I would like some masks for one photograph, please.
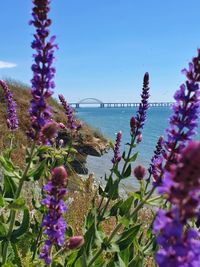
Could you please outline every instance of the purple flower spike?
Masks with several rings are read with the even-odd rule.
[[[146,120],[146,113],[149,106],[148,102],[149,96],[149,74],[146,72],[143,79],[143,87],[141,97],[141,102],[139,106],[139,109],[136,115],[136,119],[135,117],[137,123],[136,134],[137,135],[140,129],[141,130],[143,128],[145,120]]]
[[[162,248],[159,249],[155,256],[155,260],[159,267],[185,267],[187,266],[196,267],[200,266],[200,248],[199,233],[195,230],[191,228],[184,231],[183,225],[180,221],[179,217],[178,210],[174,209],[173,211],[167,212],[160,210],[154,223],[154,233],[159,233],[159,234],[156,240],[157,242]]]
[[[59,99],[65,111],[65,113],[67,117],[67,128],[73,131],[73,130],[77,130],[81,127],[80,126],[77,122],[75,118],[73,112],[74,114],[73,108],[68,104],[63,95],[60,94],[59,97]]]
[[[188,80],[180,86],[179,90],[175,93],[174,98],[176,101],[172,107],[173,113],[169,120],[169,127],[166,131],[166,141],[163,142],[163,149],[162,153],[159,157],[154,160],[154,168],[158,171],[153,173],[154,179],[158,185],[160,182],[165,170],[170,170],[170,166],[175,163],[176,165],[180,159],[181,152],[196,133],[197,123],[200,112],[200,90],[199,86],[200,76],[199,72],[200,66],[200,50],[198,50],[198,57],[193,58],[193,62],[189,64],[189,70],[183,70],[183,72],[186,76]]]
[[[34,138],[39,137],[39,133],[41,129],[46,123],[50,121],[52,116],[50,107],[47,103],[47,99],[53,94],[53,89],[55,86],[53,80],[55,72],[55,68],[52,66],[54,59],[54,50],[58,46],[54,44],[55,36],[49,38],[49,26],[51,25],[51,21],[48,17],[48,13],[50,9],[50,0],[33,0],[34,6],[32,10],[32,15],[33,19],[29,22],[37,29],[34,35],[34,40],[32,43],[32,47],[35,51],[35,54],[33,54],[34,62],[32,66],[33,76],[31,81],[32,85],[32,89],[31,92],[33,97],[31,101],[31,104],[29,112],[30,113],[32,125],[34,133],[30,134]]]
[[[169,172],[165,172],[162,184],[158,189],[159,193],[163,194],[163,193],[167,194],[167,200],[171,203],[172,207],[170,211],[166,212],[162,210],[159,210],[153,227],[154,233],[158,234],[157,238],[157,242],[161,247],[158,251],[155,258],[158,266],[200,266],[200,247],[199,234],[193,229],[185,230],[184,225],[186,225],[190,219],[198,216],[198,210],[200,202],[199,194],[200,182],[200,142],[193,142],[191,141],[187,147],[182,151],[182,155],[178,164],[171,165]]]
[[[2,88],[4,92],[5,99],[7,103],[7,125],[9,129],[13,131],[17,129],[18,127],[18,120],[16,110],[16,103],[13,99],[13,95],[9,88],[8,87],[5,81],[1,80],[0,81],[0,85]]]
[[[45,185],[43,189],[46,194],[46,198],[42,199],[42,204],[48,208],[48,211],[43,220],[42,225],[44,229],[44,232],[48,237],[40,253],[40,258],[44,259],[47,265],[51,263],[50,251],[53,245],[63,246],[65,239],[66,223],[62,215],[66,212],[67,208],[63,199],[67,192],[66,188],[67,184],[67,173],[64,167],[62,165],[61,167],[57,167],[52,170],[52,177],[50,181]]]
[[[199,192],[198,188],[200,187],[200,142],[191,141],[187,147],[182,151],[182,155],[180,160],[178,164],[171,166],[170,172],[165,172],[162,185],[158,188],[159,192],[168,194],[168,200],[179,208],[179,215],[182,222],[186,222],[190,218],[194,217],[198,214],[199,198]]]
[[[114,149],[114,156],[112,160],[112,163],[115,164],[121,161],[120,149],[120,145],[122,136],[122,132],[121,131],[117,133],[116,141]]]
[[[155,181],[157,181],[160,175],[160,173],[162,169],[162,164],[161,165],[159,164],[163,161],[159,162],[161,161],[158,159],[162,158],[162,154],[164,153],[163,146],[163,144],[164,140],[162,136],[158,139],[158,140],[155,151],[154,150],[154,155],[151,160],[149,171],[150,176],[152,174]],[[160,168],[161,166],[161,170]]]
[[[199,193],[200,181],[200,142],[194,142],[190,141],[194,134],[196,129],[200,106],[200,92],[199,88],[200,76],[200,50],[198,50],[198,54],[189,65],[189,69],[183,71],[187,78],[186,83],[180,86],[180,89],[176,92],[174,97],[176,102],[173,106],[173,114],[170,119],[170,126],[167,130],[167,139],[164,143],[162,153],[153,162],[156,175],[153,179],[157,180],[155,185],[159,185],[158,190],[161,194],[165,193],[171,205],[171,210],[167,212],[160,210],[157,215],[154,225],[154,233],[159,235],[157,237],[157,242],[161,247],[156,254],[155,258],[159,267],[166,266],[172,267],[177,266],[184,267],[188,266],[195,267],[200,266],[200,242],[198,233],[193,229],[188,230],[186,226],[191,218],[198,217],[198,211],[200,203]]]

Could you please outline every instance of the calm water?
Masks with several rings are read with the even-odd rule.
[[[93,127],[98,129],[108,138],[115,140],[116,132],[122,131],[123,136],[123,140],[121,148],[124,150],[125,146],[124,144],[130,140],[129,131],[130,127],[129,126],[130,117],[136,114],[137,108],[106,108],[102,109],[98,108],[79,108],[78,111],[77,116],[84,121]],[[154,107],[149,109],[147,117],[147,121],[144,127],[143,134],[143,139],[142,143],[138,146],[136,151],[139,151],[139,155],[137,160],[135,164],[141,163],[147,167],[153,154],[158,137],[164,134],[165,130],[168,126],[168,119],[171,113],[171,109],[166,107],[165,108],[157,107],[159,108]],[[110,161],[112,157],[112,151],[100,158],[93,157],[89,156],[87,165],[90,172],[94,172],[97,179],[98,180],[103,176],[105,172],[109,173],[108,172],[111,165]],[[136,186],[135,180],[131,178],[127,181],[125,183],[129,185]],[[198,133],[194,139],[200,139],[200,129],[198,129]]]

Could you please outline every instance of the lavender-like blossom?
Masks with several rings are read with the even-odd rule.
[[[57,167],[52,170],[52,177],[50,181],[45,185],[43,189],[46,193],[46,197],[42,200],[42,204],[48,208],[48,211],[44,218],[42,225],[44,229],[43,233],[47,235],[48,239],[46,240],[44,245],[41,250],[40,258],[44,259],[47,265],[51,263],[51,256],[50,258],[51,250],[53,245],[63,246],[65,240],[66,222],[62,216],[64,212],[66,212],[67,208],[65,203],[63,199],[67,192],[66,188],[67,184],[67,173],[64,167],[63,166]]]
[[[50,9],[50,0],[33,0],[34,6],[32,10],[32,15],[33,19],[29,23],[36,28],[36,32],[34,35],[34,40],[32,43],[32,48],[36,51],[33,55],[34,61],[33,66],[32,64],[33,77],[31,81],[32,85],[32,91],[31,89],[32,97],[31,104],[29,112],[30,113],[33,130],[32,137],[34,138],[39,136],[38,134],[43,126],[51,120],[52,115],[51,110],[46,100],[53,94],[53,89],[55,85],[53,80],[55,72],[55,68],[52,66],[54,59],[54,51],[57,47],[54,43],[55,39],[55,35],[49,38],[49,26],[51,25],[51,21],[48,17],[48,13]]]
[[[158,188],[158,192],[167,194],[167,198],[172,204],[177,206],[179,210],[179,215],[182,222],[186,222],[190,218],[195,217],[198,213],[198,207],[200,199],[199,197],[200,177],[200,142],[191,141],[187,147],[182,151],[182,155],[180,160],[178,164],[174,164],[171,166],[170,171],[166,171],[163,178],[162,185]]]
[[[191,228],[184,230],[183,224],[180,220],[178,211],[179,210],[175,209],[168,212],[161,210],[158,212],[156,220],[154,222],[154,232],[155,234],[159,233],[156,240],[158,245],[162,246],[158,251],[155,256],[155,260],[159,267],[196,267],[200,266],[200,246],[199,233],[195,230]]]
[[[157,181],[160,174],[160,163],[159,159],[161,155],[162,157],[162,153],[164,153],[163,146],[163,142],[164,140],[162,136],[158,139],[158,140],[155,151],[154,150],[154,154],[151,160],[150,166],[148,170],[150,175],[154,175],[153,176],[156,182],[156,179]]]
[[[159,193],[167,195],[167,199],[172,205],[171,211],[167,212],[160,210],[157,215],[154,225],[154,233],[159,235],[157,237],[157,242],[161,247],[156,255],[156,261],[159,266],[191,266],[191,267],[200,265],[200,247],[199,234],[193,229],[185,230],[184,225],[192,218],[197,217],[200,200],[199,194],[200,182],[200,142],[191,141],[187,147],[182,152],[182,154],[178,164],[172,164],[169,171],[165,172],[162,182],[162,185],[158,188]]]
[[[4,92],[4,96],[6,101],[7,107],[7,120],[6,120],[8,128],[13,131],[17,129],[18,127],[18,121],[16,109],[16,103],[13,98],[13,95],[5,81],[1,80],[0,81],[0,85],[2,88]]]
[[[122,136],[122,132],[121,131],[117,133],[115,145],[114,150],[114,155],[112,159],[112,163],[115,164],[120,162],[121,160],[120,149],[120,145]]]
[[[73,108],[68,104],[63,95],[60,94],[59,97],[59,99],[65,111],[65,113],[67,117],[67,128],[73,131],[74,130],[78,130],[80,126],[77,122],[75,118],[73,112],[74,114]]]
[[[146,72],[143,79],[143,87],[141,97],[141,102],[139,106],[138,112],[137,112],[135,120],[136,120],[136,127],[131,127],[131,134],[137,136],[141,134],[140,130],[143,129],[144,123],[146,119],[146,113],[149,106],[148,102],[149,96],[149,74]],[[131,118],[132,122],[133,122],[133,117],[132,120]],[[130,123],[131,125],[131,122]]]
[[[200,67],[200,50],[199,48],[197,57],[193,58],[192,63],[189,64],[189,70],[184,69],[182,73],[186,74],[187,80],[185,83],[180,86],[179,90],[175,93],[174,98],[176,101],[172,107],[173,113],[169,121],[169,127],[166,132],[166,141],[163,142],[163,153],[154,160],[155,168],[157,171],[153,173],[154,179],[158,185],[165,170],[168,170],[173,163],[178,163],[180,158],[181,152],[192,138],[196,132],[197,122],[199,114],[200,108],[200,92],[199,87],[200,75],[199,71]]]

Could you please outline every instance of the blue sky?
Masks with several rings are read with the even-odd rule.
[[[174,92],[184,80],[184,76],[180,72],[196,54],[196,50],[200,45],[200,23],[199,16],[200,0],[162,0],[62,0],[52,0],[52,7],[50,16],[53,20],[52,33],[57,35],[57,41],[60,49],[56,53],[56,85],[55,96],[59,93],[63,93],[68,101],[77,101],[83,98],[90,97],[98,98],[103,101],[138,101],[144,72],[150,72],[151,101],[168,101],[172,100]],[[34,29],[28,25],[32,5],[31,0],[7,0],[1,2],[0,31],[1,35],[0,50],[0,78],[10,77],[29,84],[31,77],[30,67],[32,62],[30,45]]]

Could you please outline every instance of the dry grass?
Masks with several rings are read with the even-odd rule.
[[[27,135],[26,137],[26,132],[30,127],[29,107],[31,98],[30,88],[22,83],[17,81],[11,80],[7,80],[8,85],[13,94],[15,100],[17,104],[17,115],[19,119],[19,129],[15,132],[16,138],[16,146],[15,153],[13,153],[13,158],[16,164],[23,166],[24,162],[25,148],[28,142]],[[1,150],[8,146],[8,138],[7,138],[10,133],[7,128],[6,121],[6,106],[3,94],[3,90],[0,90],[0,101],[1,105],[0,122],[0,148]],[[54,99],[50,97],[49,102],[50,106],[52,107],[53,115],[55,121],[65,123],[66,119],[66,115],[64,113],[62,106]],[[95,136],[96,130],[94,130],[86,124],[84,123],[81,129],[77,138],[76,142],[90,142]],[[104,139],[102,135],[98,137],[101,138],[103,142],[107,142],[105,138]]]

